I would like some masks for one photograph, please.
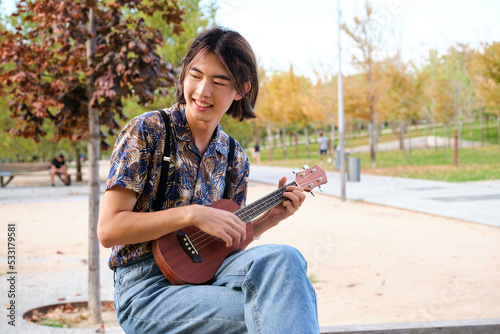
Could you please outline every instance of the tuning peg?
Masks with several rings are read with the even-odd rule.
[[[318,188],[320,191],[321,192],[323,192],[323,188],[322,190],[321,185],[319,185]]]
[[[313,197],[315,197],[314,191],[313,193],[312,191],[310,192]]]
[[[294,169],[292,172],[294,173],[292,174],[297,174],[302,170],[298,169]]]
[[[309,166],[308,165],[304,165],[303,168],[304,170],[308,170],[309,168]]]

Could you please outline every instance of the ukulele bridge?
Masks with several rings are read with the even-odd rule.
[[[181,246],[188,256],[196,263],[201,263],[202,261],[201,257],[198,252],[196,248],[192,243],[188,235],[181,229],[182,230],[179,230],[177,234],[177,239],[178,237]]]

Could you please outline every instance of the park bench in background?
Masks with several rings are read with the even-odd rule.
[[[51,164],[50,162],[16,162],[14,163],[0,163],[0,183],[1,187],[5,187],[15,176],[20,175],[25,175],[33,172],[42,171],[49,171]],[[64,182],[63,175],[59,173],[55,174]],[[71,177],[69,181],[71,184]]]

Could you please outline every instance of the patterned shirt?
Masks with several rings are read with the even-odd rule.
[[[172,108],[165,109],[171,121],[171,149],[175,142],[175,155],[171,155],[166,191],[163,201],[163,209],[193,204],[210,205],[223,197],[225,185],[225,177],[229,147],[229,137],[218,124],[210,145],[202,156],[196,145],[185,115],[185,105],[175,104]],[[159,183],[166,132],[163,120],[159,111],[151,111],[143,114],[131,120],[124,128],[118,137],[112,154],[109,173],[106,185],[106,190],[116,185],[132,190],[138,194],[134,212],[153,212],[153,203]],[[249,161],[241,146],[236,142],[229,197],[240,206],[245,206],[247,188],[247,179],[249,171]],[[151,252],[151,241],[137,244],[114,246],[109,261],[109,267],[113,269],[140,258]]]

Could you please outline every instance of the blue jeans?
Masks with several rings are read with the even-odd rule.
[[[225,260],[215,276],[215,281],[209,285],[172,285],[160,271],[151,255],[134,263],[117,269],[115,287],[115,306],[119,323],[128,334],[135,333],[147,334],[166,333],[221,333],[306,334],[319,333],[316,294],[308,278],[306,271],[307,264],[300,252],[293,247],[280,245],[264,245],[251,248],[233,255]]]

